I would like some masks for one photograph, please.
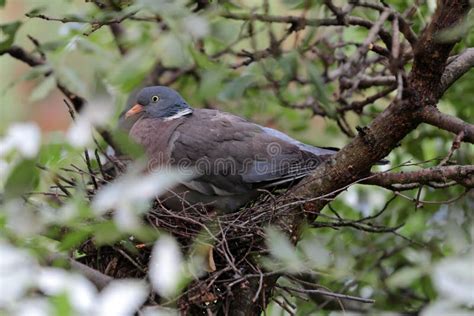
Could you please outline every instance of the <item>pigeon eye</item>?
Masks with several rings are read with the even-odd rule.
[[[159,96],[155,96],[157,95],[153,96],[152,96],[151,100],[153,101],[151,102],[156,102],[160,99]]]

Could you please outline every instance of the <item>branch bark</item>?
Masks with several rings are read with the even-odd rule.
[[[423,109],[421,113],[421,117],[424,122],[430,124],[439,128],[453,133],[458,135],[462,130],[464,133],[463,141],[474,143],[474,125],[466,122],[459,118],[440,112],[435,106],[430,106]]]
[[[441,93],[443,93],[457,80],[471,69],[474,65],[474,48],[467,48],[467,49],[455,57],[447,66],[441,79]]]
[[[416,171],[393,173],[378,173],[374,174],[367,180],[362,183],[376,185],[390,188],[398,184],[411,184],[415,183],[420,184],[427,184],[431,182],[440,182],[444,183],[448,181],[453,181],[468,188],[474,187],[474,165],[468,165],[464,166],[460,165],[455,165],[451,166],[443,166],[428,168]]]

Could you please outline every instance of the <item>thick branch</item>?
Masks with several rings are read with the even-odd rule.
[[[452,116],[441,112],[434,106],[430,106],[423,109],[421,113],[421,117],[424,122],[453,133],[458,135],[462,130],[464,133],[463,141],[474,143],[474,125],[468,123],[457,117]]]

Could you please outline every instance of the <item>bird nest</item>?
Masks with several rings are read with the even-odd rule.
[[[234,295],[251,279],[261,280],[264,275],[271,275],[273,272],[264,272],[255,264],[261,256],[266,254],[263,241],[265,227],[284,217],[288,207],[281,207],[286,204],[295,202],[286,193],[263,191],[261,196],[251,204],[234,213],[219,214],[217,210],[191,204],[178,211],[172,211],[163,206],[162,201],[157,199],[143,217],[143,223],[148,228],[174,236],[181,246],[183,253],[190,257],[196,250],[204,254],[207,273],[192,281],[177,299],[169,304],[176,306],[182,311],[194,313],[200,310],[220,309],[226,297]],[[76,249],[81,255],[77,260],[91,268],[113,278],[146,278],[153,245],[153,242],[143,242],[135,236],[129,236],[114,244],[98,245],[94,238],[88,239]],[[115,173],[104,172],[103,166],[96,172],[90,165],[90,161],[86,159],[88,165],[87,170],[82,170],[82,175],[90,177],[88,194],[90,198],[104,185],[114,179],[124,168],[119,161],[113,159]],[[152,303],[159,303],[158,298],[151,298]]]

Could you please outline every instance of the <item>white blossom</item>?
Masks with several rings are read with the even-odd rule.
[[[164,235],[155,244],[153,248],[149,268],[149,276],[153,287],[157,292],[160,295],[164,297],[171,297],[177,293],[179,284],[182,279],[183,269],[182,255],[179,246],[173,237]]]
[[[148,289],[146,285],[143,281],[130,279],[125,279],[123,280],[117,280],[110,283],[101,293],[95,309],[95,315],[102,316],[112,315],[117,316],[134,315],[135,313],[145,301],[148,295]]]
[[[28,158],[34,158],[37,154],[39,150],[41,142],[41,133],[39,127],[35,123],[29,122],[24,123],[16,123],[11,125],[8,129],[4,138],[0,139],[0,157],[4,156],[12,150],[16,149],[23,157]]]
[[[1,292],[0,299],[0,309],[20,299],[34,284],[39,267],[34,259],[26,252],[1,241],[0,242],[0,282],[2,289],[9,289]]]

